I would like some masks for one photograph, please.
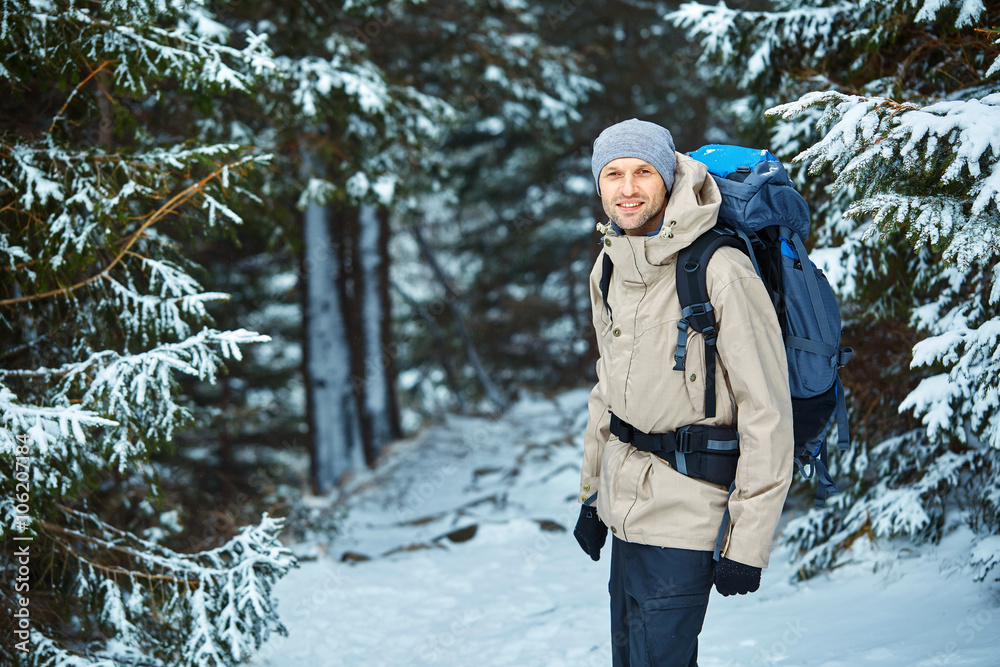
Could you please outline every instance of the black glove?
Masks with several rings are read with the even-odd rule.
[[[750,566],[724,557],[717,563],[714,574],[714,581],[717,591],[724,596],[737,594],[741,595],[757,591],[760,584],[761,568]]]
[[[581,547],[594,561],[598,561],[601,548],[605,543],[608,529],[599,518],[595,506],[582,505],[581,513],[573,533]]]

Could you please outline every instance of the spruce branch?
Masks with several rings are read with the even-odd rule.
[[[81,82],[76,85],[67,98],[64,104],[55,115],[47,131],[50,135],[54,131],[55,127],[59,120],[63,120],[63,114],[67,109],[74,98],[77,94],[90,80],[96,76],[108,66],[115,62],[111,60],[105,60],[95,69],[90,70],[90,72]]]
[[[175,213],[179,207],[198,194],[207,196],[204,190],[205,186],[229,170],[245,165],[259,158],[253,156],[248,156],[239,160],[222,166],[196,182],[186,187],[176,194],[154,211],[149,214],[139,228],[128,237],[107,266],[97,273],[66,287],[50,290],[45,292],[0,300],[0,306],[11,306],[22,303],[41,300],[60,295],[70,297],[74,291],[102,278],[108,278],[111,272],[123,259],[132,247],[145,233],[148,229],[170,214]]]

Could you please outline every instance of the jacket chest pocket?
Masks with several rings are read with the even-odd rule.
[[[661,322],[644,330],[638,339],[633,373],[642,377],[640,390],[650,396],[660,397],[668,404],[679,401],[680,405],[687,404],[693,415],[704,415],[705,369],[704,339],[701,335],[689,329],[683,370],[674,370],[678,339],[678,318]]]
[[[704,338],[701,334],[689,329],[687,338],[686,353],[683,372],[679,371],[670,371],[676,373],[682,373],[686,391],[693,407],[699,413],[704,414],[705,404],[706,362]],[[672,369],[674,366],[674,358],[672,353],[670,359]]]

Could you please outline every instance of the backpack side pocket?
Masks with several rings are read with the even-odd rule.
[[[791,393],[794,398],[808,398],[825,393],[832,387],[836,379],[841,323],[838,307],[832,290],[825,276],[806,259],[806,267],[796,258],[782,253],[782,282],[785,296],[786,342]],[[806,282],[805,270],[813,271],[821,303],[814,304]],[[823,326],[818,320],[818,316],[824,318],[833,341],[824,341]]]

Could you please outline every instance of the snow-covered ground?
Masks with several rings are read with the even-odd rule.
[[[278,584],[279,609],[290,636],[272,638],[253,664],[257,667],[285,667],[443,665],[592,666],[611,665],[607,583],[610,548],[596,564],[581,551],[571,534],[578,512],[576,493],[587,392],[577,390],[550,400],[538,397],[523,400],[500,420],[454,417],[411,440],[395,444],[378,469],[352,483],[340,506],[348,510],[329,544],[297,545],[299,554],[317,554]],[[958,563],[969,536],[956,533],[939,545],[860,544],[854,547],[855,562],[804,583],[792,583],[792,554],[777,548],[757,594],[727,599],[713,593],[701,639],[699,664],[705,667],[772,665],[842,667],[858,666],[1000,665],[1000,589],[994,584],[975,584]]]

